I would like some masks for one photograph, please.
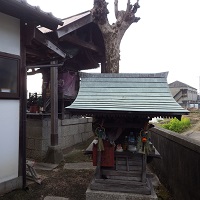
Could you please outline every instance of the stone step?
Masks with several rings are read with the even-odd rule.
[[[69,198],[60,197],[54,196],[47,196],[43,199],[46,200],[69,200]]]

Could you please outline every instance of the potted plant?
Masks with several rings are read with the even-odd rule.
[[[29,99],[27,99],[27,107],[31,113],[35,113],[39,112],[39,108],[43,106],[43,103],[42,96],[40,96],[38,97],[37,93],[29,93]]]

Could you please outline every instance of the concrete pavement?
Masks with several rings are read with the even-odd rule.
[[[185,134],[184,135],[190,138],[194,139],[198,141],[200,141],[200,131],[190,131]]]

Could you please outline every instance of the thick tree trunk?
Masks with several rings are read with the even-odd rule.
[[[117,35],[114,31],[113,33],[104,34],[105,49],[106,65],[106,73],[119,73],[119,69],[120,53],[120,44],[121,40],[119,40]]]
[[[107,18],[107,15],[109,12],[107,8],[107,4],[105,0],[94,0],[94,6],[91,12],[93,16],[94,20],[98,25],[102,33],[104,39],[105,47],[105,54],[106,62],[105,73],[119,73],[120,50],[120,44],[123,36],[126,31],[132,23],[136,22],[140,19],[136,17],[135,16],[135,12],[136,14],[138,7],[139,9],[138,1],[133,5],[130,4],[130,0],[127,0],[127,7],[126,11],[118,11],[118,0],[115,0],[115,9],[116,23],[110,25]]]

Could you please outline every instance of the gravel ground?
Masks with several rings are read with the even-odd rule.
[[[51,170],[47,170],[35,169],[40,176],[42,180],[41,184],[36,183],[32,181],[27,181],[28,185],[26,190],[16,190],[5,195],[0,197],[0,200],[44,200],[48,196],[55,196],[60,197],[69,198],[69,200],[85,200],[86,196],[85,195],[87,188],[94,175],[94,168],[91,162],[91,157],[87,155],[84,155],[84,149],[92,142],[90,140],[86,142],[75,146],[75,147],[68,150],[65,156],[65,161],[61,163],[55,168]],[[162,184],[154,188],[160,200],[171,200],[173,199],[170,194]]]

